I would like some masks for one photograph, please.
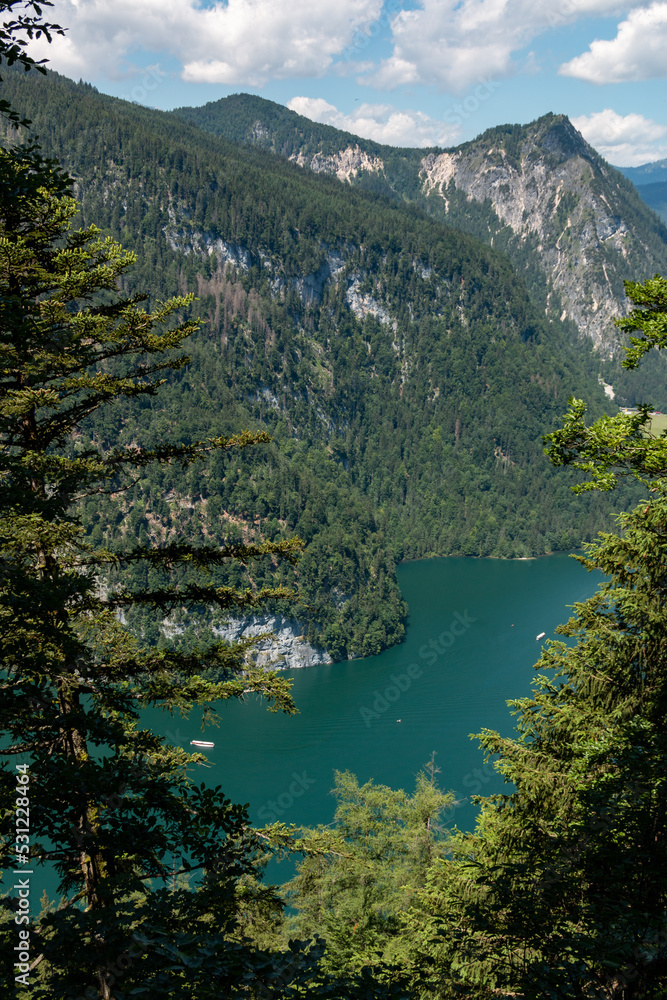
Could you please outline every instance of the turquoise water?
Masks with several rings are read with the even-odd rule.
[[[351,770],[361,779],[412,789],[416,774],[436,751],[442,787],[456,792],[458,805],[447,821],[469,829],[475,821],[469,795],[500,790],[502,781],[484,763],[477,743],[468,736],[487,727],[510,735],[513,720],[505,701],[528,694],[541,644],[535,636],[544,631],[548,639],[569,614],[567,606],[592,594],[598,580],[573,559],[560,555],[537,560],[511,561],[438,558],[399,566],[399,583],[410,608],[406,642],[372,658],[293,671],[293,693],[300,715],[291,717],[272,714],[254,697],[244,703],[225,703],[220,706],[220,726],[202,732],[193,716],[188,721],[155,711],[146,715],[146,722],[172,742],[186,746],[193,737],[215,741],[215,750],[208,751],[209,767],[197,769],[196,778],[221,787],[232,800],[248,804],[252,821],[259,826],[276,819],[299,825],[331,822],[335,804],[330,794],[335,770]]]
[[[330,793],[335,770],[351,770],[363,783],[372,777],[376,782],[411,789],[416,775],[435,751],[442,788],[456,792],[457,805],[446,818],[448,824],[471,829],[476,813],[469,796],[502,790],[501,779],[484,763],[477,743],[468,736],[487,727],[510,735],[513,721],[505,700],[528,695],[541,644],[535,636],[542,632],[553,638],[555,627],[569,617],[567,606],[592,594],[599,579],[569,557],[560,555],[529,561],[437,559],[406,564],[398,568],[400,587],[410,607],[406,642],[372,658],[293,671],[293,693],[300,715],[290,717],[271,713],[253,695],[246,703],[226,702],[219,704],[219,727],[202,731],[194,714],[188,720],[156,710],[143,713],[143,724],[188,749],[191,738],[215,741],[215,748],[207,752],[210,766],[194,768],[192,778],[221,788],[231,800],[248,804],[252,822],[260,826],[277,819],[289,824],[310,825],[331,822],[336,804]],[[55,896],[56,881],[48,868],[41,868],[33,877],[36,901],[44,890]],[[268,871],[270,881],[282,881],[292,873],[290,864]],[[11,886],[11,875],[5,873],[4,888]]]

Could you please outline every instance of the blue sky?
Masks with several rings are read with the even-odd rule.
[[[594,147],[615,165],[634,165],[667,157],[667,1],[618,4],[612,0],[227,0],[223,2],[178,0],[55,0],[50,17],[69,29],[64,39],[56,38],[51,46],[39,43],[32,50],[63,74],[93,83],[103,92],[163,109],[200,104],[239,92],[251,92],[285,105],[309,117],[382,142],[409,146],[456,145],[499,123],[530,121],[549,111],[566,113]]]

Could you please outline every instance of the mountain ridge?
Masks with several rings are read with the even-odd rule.
[[[262,98],[234,95],[196,109],[178,108],[173,114],[216,134],[259,146],[320,173],[327,172],[381,194],[414,202],[435,216],[503,250],[525,274],[535,302],[551,317],[573,322],[581,334],[589,335],[603,355],[612,355],[619,345],[612,317],[628,313],[622,281],[640,279],[656,271],[667,272],[667,229],[643,202],[624,175],[601,158],[564,115],[548,114],[527,125],[499,125],[460,145],[443,149],[409,149],[386,146],[313,122]],[[439,181],[434,183],[434,162],[442,168]],[[520,203],[527,217],[519,218],[513,209]],[[541,198],[531,197],[534,188],[539,188]],[[563,214],[569,204],[573,211]]]
[[[618,167],[617,169],[622,173],[637,186],[641,186],[655,182],[667,180],[667,158],[649,162],[633,167]]]
[[[618,169],[634,184],[643,200],[658,214],[662,221],[667,225],[667,158],[634,167],[619,167]]]
[[[556,427],[570,391],[588,399],[594,416],[608,409],[588,346],[531,304],[521,277],[501,252],[427,215],[419,206],[390,200],[295,165],[260,149],[222,139],[168,115],[110,98],[53,74],[38,78],[6,72],[4,97],[31,119],[46,153],[61,160],[75,178],[82,223],[96,222],[140,257],[126,290],[148,289],[154,301],[177,291],[197,293],[203,325],[190,346],[191,363],[149,404],[129,403],[83,429],[92,446],[105,448],[140,437],[148,446],[171,437],[184,441],[251,428],[269,430],[274,443],[238,458],[214,460],[193,478],[177,469],[151,469],[124,497],[87,504],[84,519],[92,544],[120,545],[144,536],[157,545],[175,537],[202,538],[211,543],[298,533],[308,544],[296,578],[286,569],[284,582],[298,584],[307,640],[326,647],[334,659],[375,653],[403,638],[406,609],[396,582],[395,561],[437,555],[522,556],[572,548],[610,521],[604,498],[577,499],[578,521],[572,519],[571,477],[551,470],[542,452],[541,435]],[[201,621],[169,622],[186,637],[212,626],[204,612]],[[133,623],[145,638],[160,642],[160,623],[139,619]],[[247,583],[260,586],[269,570],[253,568]],[[293,608],[270,611],[293,618]]]

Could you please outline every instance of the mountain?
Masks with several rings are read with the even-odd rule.
[[[653,209],[663,222],[667,223],[667,181],[656,182],[636,185],[638,192],[647,205]]]
[[[446,150],[393,149],[312,122],[276,104],[248,95],[237,95],[197,108],[180,108],[174,114],[213,133],[266,148],[316,172],[329,172],[354,184],[412,201],[440,220],[446,221],[507,253],[525,279],[534,302],[551,317],[571,321],[608,357],[619,343],[612,318],[627,311],[622,280],[640,280],[657,272],[667,273],[667,229],[647,207],[622,173],[605,162],[563,115],[548,114],[528,125],[505,125],[490,129],[474,140]]]
[[[667,158],[635,167],[622,167],[618,168],[635,186],[641,198],[659,215],[663,222],[667,224]]]
[[[194,291],[203,326],[189,348],[192,362],[152,400],[124,403],[83,427],[84,438],[102,449],[140,437],[147,444],[234,432],[244,427],[269,429],[274,443],[236,456],[218,456],[202,469],[150,468],[131,491],[86,503],[83,513],[92,543],[185,536],[211,542],[297,533],[309,544],[297,572],[283,570],[283,579],[297,584],[302,599],[297,611],[311,641],[324,645],[335,658],[368,655],[402,639],[406,609],[396,584],[395,561],[436,555],[525,556],[574,547],[611,522],[605,497],[571,497],[569,476],[548,467],[540,437],[558,425],[569,392],[584,397],[596,416],[606,407],[589,343],[532,304],[522,277],[501,252],[431,217],[423,210],[297,166],[255,146],[224,140],[176,117],[102,95],[50,72],[46,77],[3,71],[2,96],[31,120],[46,153],[61,160],[73,176],[83,224],[94,222],[136,252],[139,261],[123,287],[150,290],[153,302],[175,292]],[[148,640],[161,641],[161,623],[135,617],[134,624]],[[200,620],[172,621],[172,632],[211,628],[204,608]],[[252,567],[246,581],[260,586],[270,571]],[[238,566],[220,580],[239,585]]]
[[[663,182],[667,181],[667,159],[663,159],[634,167],[622,167],[616,168],[625,176],[637,187],[659,182]]]
[[[667,181],[656,182],[636,185],[639,194],[649,207],[651,207],[662,220],[667,224]]]

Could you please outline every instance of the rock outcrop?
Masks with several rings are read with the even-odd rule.
[[[630,274],[631,258],[643,254],[650,261],[652,253],[627,206],[627,186],[618,172],[603,161],[564,116],[547,116],[518,134],[495,129],[496,140],[490,132],[457,150],[429,155],[422,159],[423,190],[448,200],[453,188],[466,193],[468,200],[489,204],[501,224],[507,226],[537,254],[553,291],[559,295],[562,308],[561,318],[573,319],[582,334],[587,334],[604,354],[611,352],[616,341],[613,317],[628,311],[621,281]]]
[[[201,109],[180,109],[188,117],[216,133],[260,145],[316,173],[330,173],[349,184],[366,183],[372,174],[387,195],[392,191],[402,200],[418,200],[440,219],[479,238],[507,254],[525,280],[533,301],[553,320],[570,320],[583,336],[589,337],[604,356],[614,353],[620,341],[612,319],[628,312],[623,283],[667,271],[667,232],[621,172],[604,161],[564,115],[548,114],[528,125],[505,125],[493,128],[459,147],[428,152],[384,146],[309,120],[281,106],[247,95],[236,95]],[[363,300],[352,282],[347,300],[354,312],[377,315],[381,322],[392,322],[378,313],[383,304]],[[317,297],[326,275],[323,270],[298,289],[304,298]],[[226,248],[228,261],[242,264],[237,248]]]
[[[310,154],[299,153],[288,157],[299,166],[307,167],[316,173],[333,173],[341,180],[351,181],[362,172],[381,173],[384,169],[384,164],[381,158],[371,156],[357,145],[328,155],[321,152]]]
[[[214,628],[215,635],[230,642],[270,632],[274,634],[254,648],[252,655],[257,665],[269,669],[298,669],[334,662],[327,651],[313,646],[305,639],[302,627],[298,621],[278,615],[263,615],[244,620],[231,620],[225,625]]]

